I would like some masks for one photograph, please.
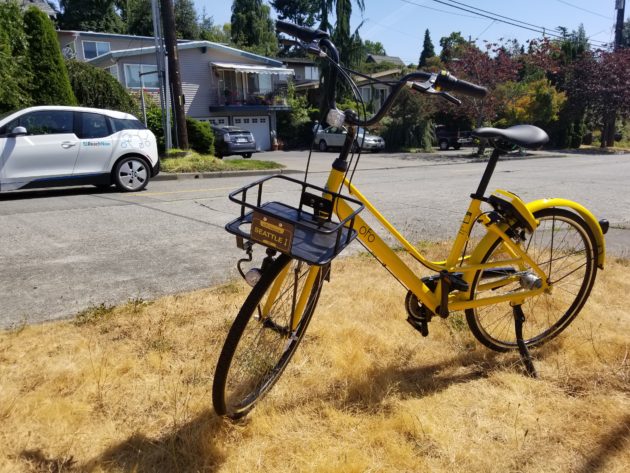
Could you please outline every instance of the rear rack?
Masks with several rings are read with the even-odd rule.
[[[240,216],[226,225],[226,230],[240,238],[253,241],[267,247],[275,249],[305,262],[316,265],[326,265],[356,238],[357,232],[354,228],[355,217],[365,207],[358,200],[282,175],[273,175],[254,182],[229,194],[230,200],[242,206]],[[263,188],[266,183],[280,180],[300,187],[299,202],[295,205],[274,201],[263,202]],[[341,200],[353,209],[352,213],[339,222],[332,210]],[[284,188],[281,193],[287,194]],[[266,193],[272,193],[267,188]]]

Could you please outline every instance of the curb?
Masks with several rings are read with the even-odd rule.
[[[200,172],[202,173],[161,173],[154,177],[151,181],[167,181],[178,180],[201,179],[223,178],[228,177],[253,176],[262,176],[280,174],[303,174],[303,171],[284,169],[268,169],[266,170],[256,170],[234,171]]]

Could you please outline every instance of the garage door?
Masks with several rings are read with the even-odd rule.
[[[228,117],[209,117],[211,118],[207,119],[212,125],[219,126],[227,126],[229,122],[228,121]]]
[[[246,130],[251,131],[255,138],[257,146],[261,151],[266,151],[271,149],[270,134],[269,121],[269,117],[265,116],[252,116],[248,117],[233,117],[233,124]]]

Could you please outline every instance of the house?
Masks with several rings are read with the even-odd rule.
[[[369,79],[359,76],[352,77],[357,85],[364,101],[366,105],[371,104],[374,111],[376,112],[382,105],[391,91],[391,86],[380,83],[375,83],[369,84],[370,79],[377,79],[381,81],[398,80],[400,77],[402,70],[400,69],[390,69],[378,72],[368,75]]]
[[[235,125],[251,131],[262,151],[271,149],[271,137],[276,129],[276,111],[291,110],[286,99],[288,81],[294,74],[293,70],[285,67],[280,61],[233,48],[225,45],[208,41],[189,41],[179,40],[178,52],[183,93],[185,98],[185,112],[190,117],[220,125]],[[157,74],[151,74],[156,68],[155,42],[152,37],[83,32],[58,31],[58,37],[63,49],[72,49],[77,60],[83,60],[97,67],[108,69],[128,90],[156,92],[160,89]]]
[[[366,63],[385,64],[383,63],[389,64],[400,67],[404,67],[405,65],[403,61],[399,57],[370,54],[368,54],[366,59]]]

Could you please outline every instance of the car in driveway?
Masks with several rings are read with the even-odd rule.
[[[215,136],[215,154],[221,160],[224,156],[239,155],[246,159],[251,158],[252,154],[258,151],[255,139],[251,132],[235,126],[211,126]]]
[[[468,145],[472,145],[474,142],[472,131],[468,130],[462,131],[454,129],[450,129],[443,125],[436,125],[435,131],[437,142],[439,149],[444,151],[453,148],[458,151],[463,146]]]
[[[118,189],[125,192],[139,191],[145,188],[151,178],[158,174],[160,168],[156,137],[133,115],[116,111],[92,108],[60,106],[36,106],[0,116],[0,192],[34,188],[92,184],[101,187],[108,187],[115,184]]]
[[[337,127],[331,126],[324,129],[319,129],[315,136],[315,143],[320,151],[325,151],[329,148],[337,148],[342,147],[346,139],[347,131],[346,127]],[[357,133],[357,137],[352,149],[356,151],[360,145],[362,150],[378,151],[385,149],[385,141],[380,137],[369,133],[363,128],[359,126]]]

